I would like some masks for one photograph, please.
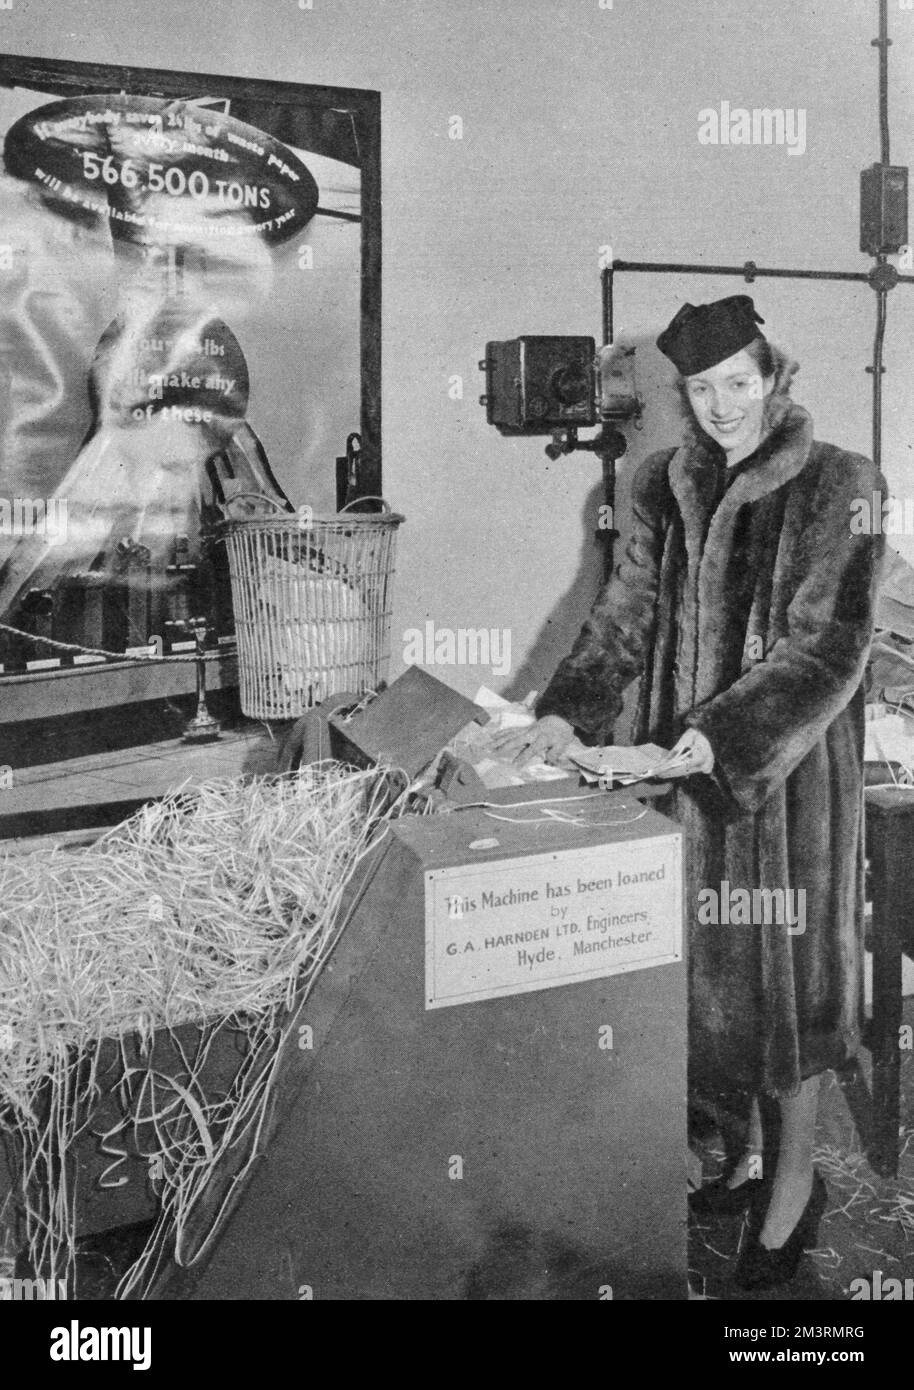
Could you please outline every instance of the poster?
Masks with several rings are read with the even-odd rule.
[[[164,632],[166,642],[188,636],[182,625],[200,610],[216,638],[231,630],[230,607],[208,567],[204,537],[232,493],[264,493],[279,508],[335,509],[334,461],[360,423],[361,172],[352,115],[340,110],[330,132],[304,107],[297,122],[286,108],[248,101],[236,115],[231,98],[155,96],[109,91],[60,98],[10,86],[0,91],[2,274],[0,278],[0,346],[8,366],[0,386],[0,617],[9,627],[75,646],[132,650]],[[67,650],[6,633],[0,639],[6,671]],[[283,124],[322,132],[313,149],[296,147],[267,128]]]

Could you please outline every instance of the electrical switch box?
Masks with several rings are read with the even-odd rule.
[[[861,172],[861,229],[860,250],[870,255],[893,254],[908,244],[908,171],[906,167],[875,164]]]

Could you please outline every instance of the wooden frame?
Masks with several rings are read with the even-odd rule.
[[[381,427],[381,247],[380,142],[380,94],[373,91],[212,74],[56,60],[20,55],[0,56],[0,88],[20,87],[58,98],[124,91],[137,96],[193,99],[226,98],[241,117],[256,125],[258,111],[272,123],[298,130],[304,125],[315,137],[315,150],[338,157],[332,140],[340,138],[343,115],[351,119],[352,143],[357,153],[361,179],[361,259],[359,369],[361,451],[355,471],[357,495],[376,496],[382,494]],[[83,708],[82,689],[92,707],[116,707],[139,696],[137,686],[151,671],[110,663],[87,668],[69,667],[55,673],[33,671],[26,679],[29,715],[52,716]],[[188,668],[169,663],[156,666],[153,684],[156,697],[167,698],[186,692]],[[226,664],[209,669],[214,687],[230,685],[236,678],[233,654],[226,652]],[[4,717],[7,724],[25,716],[11,709]],[[50,673],[67,679],[48,680]]]
[[[0,56],[0,86],[18,86],[62,96],[124,90],[143,96],[202,97],[220,94],[237,103],[263,103],[273,106],[317,106],[329,110],[347,110],[352,113],[360,155],[362,179],[361,344],[360,365],[362,382],[360,492],[367,496],[381,493],[381,229],[380,146],[380,94],[372,91],[210,74],[54,60],[18,55]]]

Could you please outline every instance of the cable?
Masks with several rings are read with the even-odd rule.
[[[592,792],[578,795],[549,797],[511,803],[503,802],[481,801],[462,804],[450,809],[457,811],[478,808],[516,809],[528,806],[548,805],[554,803],[581,801],[605,796],[606,792]]]
[[[540,817],[521,818],[502,816],[490,811],[483,812],[487,817],[496,820],[516,824],[526,825],[552,823],[566,824],[579,829],[585,829],[614,826],[633,823],[647,814],[647,807],[642,807],[640,811],[633,816],[605,821],[594,821],[582,817],[566,816],[557,811],[544,811]]]
[[[342,210],[332,209],[320,206],[316,210],[315,215],[320,215],[352,222],[362,222],[361,214],[350,213]]]
[[[221,660],[227,653],[221,651],[209,650],[198,655],[190,653],[178,653],[159,656],[120,653],[99,648],[93,648],[74,643],[68,643],[25,631],[4,623],[0,623],[0,630],[62,651],[109,658],[118,662],[130,662],[162,664],[168,662],[188,662]],[[235,656],[234,650],[228,654]]]
[[[888,0],[879,0],[879,16],[880,30],[878,40],[874,41],[879,48],[879,101],[881,164],[890,165],[890,139],[888,109],[888,48],[891,42],[888,36]]]

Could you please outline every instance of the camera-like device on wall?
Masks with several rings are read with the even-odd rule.
[[[488,422],[506,434],[548,434],[561,427],[595,425],[598,419],[598,395],[595,340],[589,337],[523,335],[511,340],[487,342],[485,359],[479,365],[486,375],[486,392],[480,399],[486,410]]]

